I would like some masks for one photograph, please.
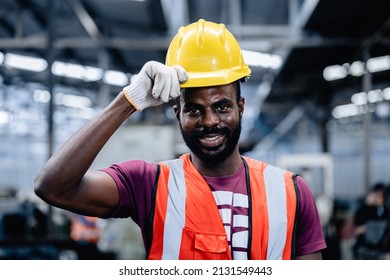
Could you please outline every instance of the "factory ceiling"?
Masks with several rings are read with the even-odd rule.
[[[256,88],[266,83],[269,87],[261,103],[247,104],[258,107],[261,117],[271,129],[288,117],[285,113],[302,103],[310,103],[312,107],[322,109],[322,118],[329,118],[331,106],[347,102],[353,93],[364,90],[363,75],[350,75],[350,66],[355,62],[364,61],[371,57],[381,57],[390,55],[390,2],[386,0],[215,0],[143,0],[0,0],[0,51],[3,55],[14,53],[43,58],[50,65],[58,62],[75,64],[122,72],[130,80],[132,74],[137,73],[146,61],[153,60],[164,62],[169,43],[179,27],[202,18],[212,21],[225,23],[230,31],[236,36],[243,49],[280,56],[283,61],[278,69],[252,65],[252,75],[248,83]],[[121,86],[107,86],[102,79],[91,81],[54,75],[45,71],[32,73],[11,68],[2,63],[0,71],[4,84],[36,82],[51,86],[55,84],[90,89],[98,94],[114,96]],[[389,88],[390,71],[386,70],[370,74],[369,88]],[[323,72],[326,66],[338,65],[346,69],[345,78],[328,81],[324,79]]]

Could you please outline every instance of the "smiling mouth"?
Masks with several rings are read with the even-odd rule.
[[[199,138],[199,140],[204,147],[214,149],[222,145],[223,142],[225,138],[225,136],[221,134],[210,134],[212,135],[207,135],[204,137]]]

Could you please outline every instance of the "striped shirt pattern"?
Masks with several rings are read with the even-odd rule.
[[[246,188],[245,168],[243,164],[242,168],[236,173],[230,176],[220,178],[205,177],[206,182],[209,184],[220,213],[222,221],[226,231],[229,245],[231,250],[233,260],[247,260],[248,240],[248,198]]]

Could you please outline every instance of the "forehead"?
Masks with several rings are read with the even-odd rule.
[[[209,87],[187,88],[181,96],[181,102],[186,103],[213,103],[223,99],[236,100],[236,87],[232,84],[228,84],[226,85],[215,86]]]

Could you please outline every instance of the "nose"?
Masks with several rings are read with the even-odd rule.
[[[211,109],[206,109],[208,110],[205,110],[204,114],[201,119],[201,125],[205,127],[214,127],[218,125],[220,121],[218,114]]]

